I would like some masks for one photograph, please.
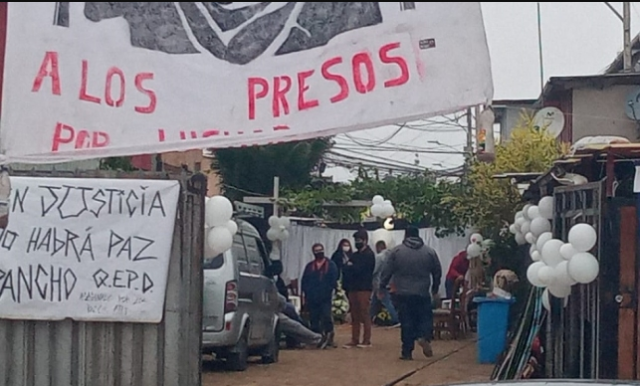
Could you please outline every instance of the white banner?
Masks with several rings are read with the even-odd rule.
[[[246,2],[237,3],[155,2],[9,2],[0,141],[5,162],[55,162],[86,158],[152,153],[199,148],[218,148],[256,145],[326,136],[451,112],[490,101],[493,94],[490,60],[479,2]]]
[[[32,320],[61,320],[67,318],[82,321],[131,322],[159,323],[162,319],[176,212],[180,188],[178,181],[152,180],[87,179],[11,177],[12,193],[10,207],[9,228],[0,231],[0,318]]]

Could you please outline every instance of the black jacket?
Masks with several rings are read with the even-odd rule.
[[[325,302],[331,303],[333,295],[333,291],[337,288],[338,271],[334,263],[330,260],[326,260],[326,264],[320,270],[316,269],[316,265],[315,261],[312,261],[306,265],[302,278],[301,287],[302,291],[304,294],[306,303],[315,304],[321,304]]]
[[[351,265],[347,264],[343,267],[343,287],[345,291],[353,292],[358,291],[372,291],[373,287],[373,274],[376,262],[375,255],[371,249],[367,246],[363,251],[357,251],[352,254],[350,261]]]
[[[385,288],[392,277],[396,288],[396,295],[415,295],[429,297],[433,293],[437,293],[440,285],[442,273],[441,265],[437,253],[430,247],[425,245],[422,239],[418,237],[412,237],[404,240],[402,244],[392,250],[387,260],[387,263],[381,277],[380,288]]]

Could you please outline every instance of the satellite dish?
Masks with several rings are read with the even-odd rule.
[[[533,120],[534,126],[536,130],[546,129],[548,133],[554,136],[554,137],[558,137],[564,128],[565,120],[563,112],[559,109],[555,107],[546,107],[539,110],[534,116]]]
[[[628,118],[636,121],[640,121],[640,88],[639,88],[629,93],[625,101],[625,112]]]

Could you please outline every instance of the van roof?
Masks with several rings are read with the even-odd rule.
[[[238,225],[240,232],[245,235],[253,236],[259,239],[261,239],[260,233],[258,231],[255,227],[248,222],[240,219],[235,219],[235,220]]]

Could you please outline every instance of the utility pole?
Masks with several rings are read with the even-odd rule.
[[[469,172],[473,149],[473,124],[472,109],[468,108],[466,113],[467,117],[466,143],[465,150],[464,148],[465,155],[463,175],[463,182],[467,181],[468,174]]]
[[[609,2],[604,2],[605,5],[622,21],[623,25],[623,72],[631,72],[632,70],[631,34],[630,31],[630,2],[623,2],[623,12],[622,16]]]
[[[539,60],[540,82],[541,94],[544,88],[544,65],[543,58],[542,39],[541,16],[541,9],[540,2],[537,2],[537,17],[538,39]]]
[[[623,72],[632,72],[632,54],[631,50],[630,13],[630,2],[623,2],[623,26],[624,36],[623,67]]]

